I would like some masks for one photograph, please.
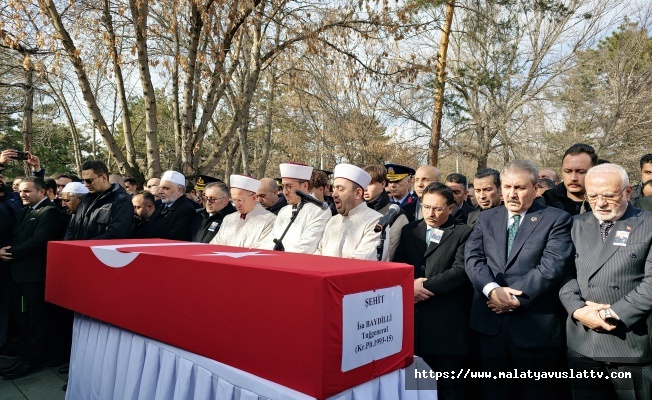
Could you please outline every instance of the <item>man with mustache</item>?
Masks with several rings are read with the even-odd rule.
[[[76,213],[77,209],[83,198],[89,192],[87,188],[80,182],[69,182],[63,187],[59,193],[60,199],[61,197],[62,207],[68,215],[72,215]]]
[[[563,207],[565,211],[572,215],[581,214],[591,210],[589,203],[585,201],[585,178],[588,170],[598,164],[598,156],[592,146],[586,144],[578,143],[571,146],[565,153],[562,160],[562,182],[549,192],[554,194]],[[547,202],[548,205],[555,206],[552,202]]]
[[[569,214],[556,208],[543,206],[534,201],[538,185],[538,170],[530,161],[520,160],[507,163],[501,171],[501,190],[504,200],[504,205],[481,212],[465,247],[465,269],[475,289],[471,312],[470,327],[478,332],[482,368],[495,374],[513,369],[551,372],[559,370],[565,359],[565,313],[556,294],[568,272],[573,253],[570,232],[572,222]],[[485,399],[503,399],[512,398],[545,399],[555,398],[563,385],[551,386],[545,382],[526,379],[489,380],[484,391]]]

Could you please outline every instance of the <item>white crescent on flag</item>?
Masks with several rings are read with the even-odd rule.
[[[190,243],[159,243],[111,245],[91,246],[91,250],[99,261],[108,266],[114,268],[121,268],[132,262],[141,252],[118,251],[121,249],[125,249],[137,247],[159,247],[201,245],[201,243],[188,242]]]
[[[129,264],[143,252],[121,251],[123,249],[149,247],[192,246],[210,246],[204,243],[189,242],[187,243],[158,243],[136,244],[107,245],[95,246],[91,246],[91,250],[98,260],[109,267],[116,268],[121,268]],[[222,252],[218,251],[207,254],[198,254],[195,256],[222,256],[234,258],[240,258],[248,256],[269,256],[273,254],[262,254],[258,251],[252,252]],[[151,254],[153,252],[146,252]]]

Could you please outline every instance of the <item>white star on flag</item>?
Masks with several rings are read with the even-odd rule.
[[[234,258],[241,258],[249,256],[269,256],[273,254],[262,254],[258,251],[254,252],[214,252],[211,254],[202,254],[197,256],[222,256]]]

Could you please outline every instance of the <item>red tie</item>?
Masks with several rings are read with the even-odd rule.
[[[246,218],[246,214],[242,214],[241,213],[240,218],[244,220]]]

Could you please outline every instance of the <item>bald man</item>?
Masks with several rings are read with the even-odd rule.
[[[286,198],[283,196],[279,196],[278,184],[274,179],[268,178],[262,178],[260,181],[260,187],[256,194],[258,203],[260,203],[262,207],[276,215],[278,215],[279,211],[288,204]]]
[[[409,221],[412,222],[423,218],[421,203],[423,196],[423,192],[428,185],[433,182],[441,182],[442,172],[437,168],[430,165],[422,165],[416,170],[414,178],[414,191],[417,196],[417,201],[414,202],[404,207],[403,209]]]

